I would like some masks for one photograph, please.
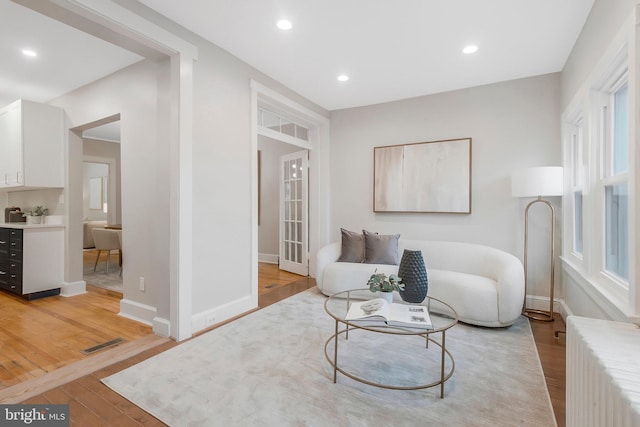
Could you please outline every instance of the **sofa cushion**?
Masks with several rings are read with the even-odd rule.
[[[345,262],[360,263],[364,262],[365,256],[365,243],[363,234],[351,231],[341,228],[341,253],[338,262]]]
[[[437,269],[429,269],[429,285],[428,296],[442,300],[456,310],[460,321],[489,326],[494,325],[498,315],[498,285],[496,281],[482,276]],[[346,290],[353,289],[367,288],[367,281],[374,272],[389,274],[397,274],[398,266],[381,264],[332,263],[327,266],[324,272],[323,285],[323,293],[329,295]],[[373,299],[377,295],[367,291],[359,295],[365,297],[370,294]],[[438,304],[432,306],[434,312],[438,312]]]
[[[498,283],[494,280],[481,276],[445,270],[429,269],[429,285],[428,296],[442,300],[456,310],[460,321],[483,325],[493,324],[498,318]]]
[[[389,235],[382,235],[364,230],[363,231],[365,246],[365,257],[364,262],[368,264],[383,264],[398,265],[398,241],[400,236],[399,234]]]
[[[324,270],[323,277],[323,286],[322,290],[327,296],[341,291],[353,289],[368,288],[367,282],[371,275],[377,271],[378,273],[393,274],[397,274],[398,266],[394,265],[382,264],[346,263],[336,263],[329,264]],[[372,298],[376,295],[372,293]]]

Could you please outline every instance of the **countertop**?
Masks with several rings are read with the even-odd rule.
[[[28,229],[36,229],[59,228],[64,228],[64,224],[55,224],[51,223],[37,224],[28,224],[24,222],[12,223],[6,223],[2,222],[4,223],[0,223],[0,228]]]

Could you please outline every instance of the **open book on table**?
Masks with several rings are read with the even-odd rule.
[[[434,329],[426,306],[419,305],[413,305],[397,303],[390,303],[381,298],[371,300],[360,302],[353,302],[350,307],[345,318],[348,321],[358,325],[367,326],[392,326],[410,328],[415,328],[427,330]]]

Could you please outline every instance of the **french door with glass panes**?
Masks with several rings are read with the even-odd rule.
[[[280,174],[280,244],[279,265],[281,269],[305,276],[308,275],[308,162],[308,150],[299,151],[281,157]]]

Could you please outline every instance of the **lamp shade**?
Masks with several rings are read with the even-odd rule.
[[[511,188],[513,197],[563,196],[563,167],[534,167],[514,171],[511,177]]]

